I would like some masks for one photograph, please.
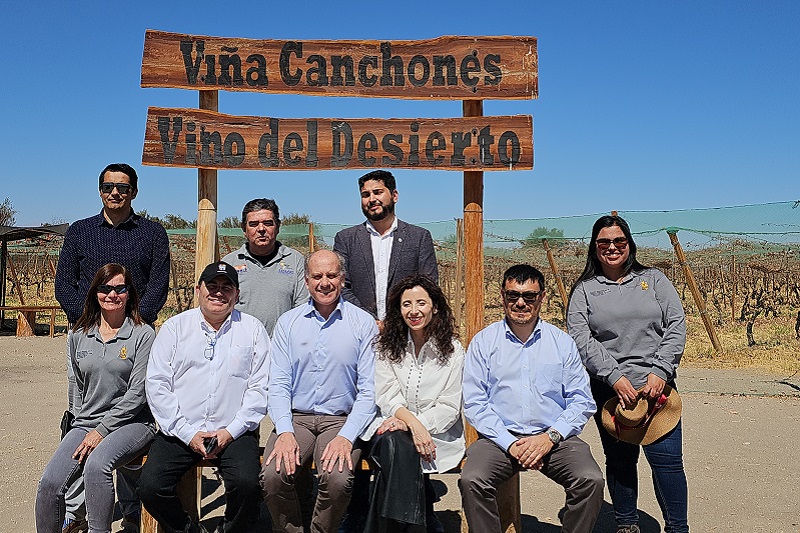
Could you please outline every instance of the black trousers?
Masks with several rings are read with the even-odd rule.
[[[186,472],[197,464],[202,458],[179,439],[158,433],[152,444],[139,481],[139,487],[142,504],[155,519],[170,531],[183,532],[189,521],[189,516],[181,504],[176,491],[177,484]],[[224,518],[226,533],[246,533],[252,530],[259,511],[260,493],[258,474],[260,468],[259,461],[258,432],[247,432],[227,446],[212,463],[219,468],[225,489],[226,503]]]

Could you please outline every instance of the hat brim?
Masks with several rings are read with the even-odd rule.
[[[608,433],[619,440],[638,445],[648,445],[658,440],[675,428],[680,420],[682,412],[682,400],[677,391],[668,385],[665,385],[663,393],[667,396],[667,401],[659,411],[653,415],[649,422],[644,427],[628,428],[621,426],[618,432],[614,418],[619,400],[616,396],[610,399],[603,405],[601,414],[603,426]]]

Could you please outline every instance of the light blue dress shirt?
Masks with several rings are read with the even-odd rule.
[[[316,310],[311,301],[285,313],[279,319],[274,330],[271,356],[272,362],[269,385],[269,414],[278,433],[293,432],[292,411],[322,415],[347,415],[347,419],[339,434],[352,442],[364,432],[374,418],[376,411],[374,396],[374,352],[372,342],[377,330],[376,322],[370,314],[340,298],[338,305],[326,320]]]
[[[161,327],[152,346],[147,372],[146,389],[148,403],[162,433],[176,437],[188,444],[198,431],[214,431],[225,428],[234,439],[258,427],[266,412],[270,341],[263,324],[255,317],[234,310],[217,332],[207,324],[198,307],[169,318]]]
[[[506,450],[522,435],[540,434],[552,427],[565,438],[579,434],[596,409],[589,385],[589,380],[574,342],[568,334],[540,319],[530,337],[524,341],[517,338],[503,319],[477,333],[469,345],[465,363],[463,389],[465,418],[478,432]]]

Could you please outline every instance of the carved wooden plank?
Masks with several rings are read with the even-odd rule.
[[[215,112],[192,109],[171,109],[150,107],[148,111],[142,162],[148,165],[218,169],[307,170],[358,168],[414,168],[466,171],[495,170],[520,170],[533,168],[533,132],[531,115],[487,116],[437,119],[324,119],[320,118],[292,119],[227,115]]]
[[[141,87],[164,87],[203,90],[245,91],[342,96],[381,97],[416,99],[529,99],[538,97],[538,64],[537,41],[535,37],[487,37],[447,36],[434,39],[411,41],[396,40],[376,41],[337,40],[333,41],[287,40],[261,40],[190,35],[147,30],[142,61]]]

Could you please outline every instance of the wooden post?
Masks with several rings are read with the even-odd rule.
[[[677,229],[668,229],[667,232],[680,264],[683,269],[686,280],[689,286],[712,344],[717,353],[723,353],[721,345],[717,337],[715,329],[708,315],[707,309],[696,283],[692,272],[680,243],[677,237]]]
[[[732,320],[735,321],[736,319],[736,304],[735,302],[737,290],[737,279],[735,254],[734,253],[733,246],[732,244],[731,263],[731,282],[732,286],[731,295],[731,304]]]
[[[314,227],[311,221],[308,225],[309,229],[308,230],[308,239],[309,255],[315,251],[316,246],[314,234]]]
[[[464,171],[464,237],[466,270],[465,279],[465,303],[466,329],[465,344],[469,343],[473,336],[484,327],[484,315],[485,311],[484,294],[483,212],[483,171]],[[515,475],[497,489],[497,498],[501,524],[501,530],[505,533],[513,533],[521,531],[519,492],[519,475]],[[483,116],[483,100],[465,100],[462,105],[464,117]],[[467,447],[477,439],[477,432],[467,423],[465,432]],[[466,520],[462,520],[462,532],[467,530]]]
[[[6,306],[6,260],[8,255],[7,244],[7,240],[2,240],[0,243],[0,306]],[[0,330],[5,326],[5,310],[0,310]]]
[[[21,287],[21,285],[18,279],[15,267],[14,262],[10,254],[7,257],[7,263],[10,270],[11,277],[17,292],[21,307],[25,305],[25,301],[23,293]]]
[[[175,294],[176,302],[178,313],[183,312],[183,308],[181,299],[180,294],[180,288],[178,284],[178,280],[176,268],[176,263],[173,254],[171,257],[170,264],[172,280],[173,290]]]
[[[550,267],[557,283],[558,288],[563,304],[563,317],[566,322],[566,315],[568,302],[567,295],[564,285],[563,280],[553,255],[546,238],[542,238],[542,243],[546,252]]]
[[[463,231],[463,219],[456,219],[456,255],[455,290],[454,300],[451,304],[455,311],[455,319],[458,330],[461,334],[463,331],[462,322],[463,300],[463,275],[464,271],[463,266],[463,240],[464,236]]]
[[[199,277],[206,265],[213,262],[219,255],[216,237],[217,213],[217,171],[213,169],[198,169],[198,211],[196,241],[195,270],[194,285]],[[200,109],[214,111],[218,111],[218,91],[207,91],[203,90],[198,92]]]

